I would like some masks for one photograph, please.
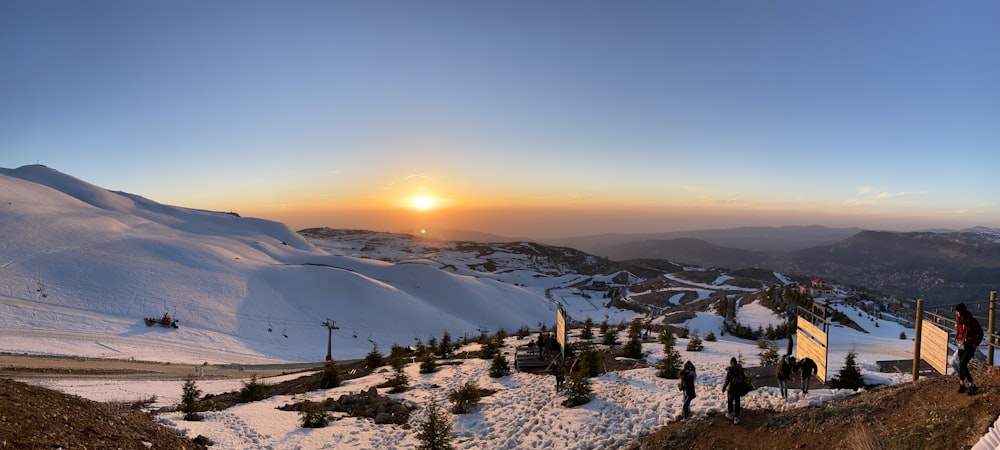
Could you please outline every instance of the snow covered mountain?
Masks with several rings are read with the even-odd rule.
[[[332,342],[334,358],[353,358],[367,353],[375,341],[381,349],[448,331],[454,335],[554,321],[555,307],[544,295],[545,289],[564,282],[561,278],[528,273],[512,275],[524,279],[525,283],[509,283],[498,277],[452,271],[430,264],[385,262],[321,249],[280,223],[230,214],[168,206],[131,194],[109,191],[41,165],[0,170],[0,322],[0,352],[46,352],[54,341],[69,354],[106,357],[217,362],[239,354],[240,362],[284,360],[313,361],[325,358],[328,328],[321,324],[328,318],[337,325]],[[180,328],[146,327],[143,317],[159,317],[166,312],[179,321]]]

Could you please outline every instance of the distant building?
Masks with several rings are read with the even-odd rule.
[[[801,285],[800,286],[800,293],[808,295],[813,298],[828,297],[834,295],[835,291],[833,287],[822,280],[823,279],[815,278],[811,282]]]

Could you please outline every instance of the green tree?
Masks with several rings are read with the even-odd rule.
[[[445,331],[442,336],[441,340],[438,347],[439,351],[443,358],[447,359],[452,357],[455,349],[452,342],[452,338],[449,332]]]
[[[409,377],[404,373],[405,365],[405,360],[401,354],[390,358],[390,366],[394,369],[394,375],[389,379],[387,383],[391,388],[389,393],[396,393],[405,392],[409,383]]]
[[[499,351],[500,345],[495,339],[487,338],[482,340],[479,355],[479,359],[492,359],[497,352]]]
[[[593,333],[593,318],[587,317],[583,323],[583,327],[580,334],[580,338],[588,341],[592,340],[594,336]]]
[[[675,347],[675,341],[672,337],[671,333],[667,332],[666,334],[670,336],[667,340],[668,342],[664,344],[664,357],[657,361],[655,365],[658,377],[672,379],[677,379],[682,366],[682,357]]]
[[[299,414],[301,419],[301,427],[306,428],[321,428],[326,426],[328,415],[325,410],[323,404],[316,402],[305,400],[300,406]]]
[[[420,450],[453,450],[451,433],[452,429],[451,421],[435,400],[427,406],[427,414],[423,423],[419,426],[419,430],[416,436],[420,443],[416,448]]]
[[[435,356],[429,352],[425,352],[420,358],[420,363],[419,372],[423,374],[432,373],[436,371],[438,366]]]
[[[202,416],[198,414],[201,410],[199,400],[201,392],[196,386],[193,376],[189,374],[185,379],[182,389],[182,395],[181,410],[184,414],[183,419],[189,421],[198,421],[202,420]]]
[[[643,355],[641,337],[641,330],[642,324],[640,320],[636,319],[630,325],[628,334],[629,339],[623,347],[622,350],[622,356],[634,359],[642,359]]]
[[[776,365],[779,359],[779,353],[777,345],[774,342],[761,340],[762,341],[766,343],[766,347],[763,351],[759,353],[761,366],[765,366]]]
[[[464,414],[470,411],[478,405],[482,395],[477,385],[473,382],[467,382],[463,387],[449,393],[448,400],[453,403],[452,412],[456,414]]]
[[[595,377],[601,374],[601,354],[591,345],[587,345],[581,353],[582,367],[582,371],[589,377]]]
[[[829,384],[832,388],[841,389],[857,389],[865,386],[864,380],[856,361],[856,350],[852,347],[845,359],[845,365],[840,371],[838,375],[831,378]]]
[[[366,365],[369,369],[374,369],[381,366],[385,364],[383,356],[379,351],[377,343],[373,342],[373,346],[371,351],[367,354],[365,359]]]
[[[699,351],[703,350],[703,346],[702,339],[700,339],[697,332],[692,332],[686,348],[687,351]]]
[[[247,382],[243,382],[243,386],[240,391],[238,396],[238,400],[240,403],[244,403],[266,399],[267,395],[266,387],[263,383],[259,381],[256,374],[253,374],[251,379]]]
[[[571,374],[569,381],[563,391],[567,398],[562,404],[567,407],[573,407],[587,403],[591,400],[592,388],[589,379],[578,371]]]
[[[497,352],[494,356],[489,369],[489,375],[493,378],[499,378],[505,376],[510,375],[511,370],[506,358],[501,352]]]
[[[711,331],[705,336],[704,340],[707,341],[712,342],[716,342],[717,338],[713,331]]]
[[[329,360],[324,366],[321,382],[321,387],[324,389],[328,389],[340,386],[343,380],[339,368],[333,360]]]
[[[613,327],[605,320],[601,325],[600,329],[602,341],[600,342],[604,345],[615,345],[617,338],[617,332],[616,327]]]

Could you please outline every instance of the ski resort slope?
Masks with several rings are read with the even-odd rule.
[[[0,169],[0,288],[0,351],[67,354],[95,357],[148,359],[180,362],[317,361],[325,358],[328,334],[337,360],[359,357],[371,350],[373,343],[386,350],[394,343],[406,344],[448,331],[456,336],[478,333],[477,329],[511,329],[553,320],[555,307],[543,294],[555,279],[542,279],[533,286],[518,286],[495,279],[453,273],[423,264],[394,264],[331,253],[318,248],[280,223],[229,214],[167,206],[130,194],[109,191],[43,166],[27,166],[16,169]],[[166,312],[180,322],[178,329],[145,326],[143,317],[159,318]],[[329,318],[338,328],[331,330],[321,324]]]

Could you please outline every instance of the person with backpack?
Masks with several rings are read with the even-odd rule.
[[[810,382],[813,375],[818,373],[818,366],[811,358],[807,357],[799,361],[798,365],[801,371],[802,382],[801,385],[803,394],[807,394],[809,389]]]
[[[741,410],[741,398],[746,392],[746,375],[744,370],[735,357],[731,357],[730,365],[727,369],[725,380],[722,390],[727,393],[727,411],[726,415],[727,419],[732,419],[734,424],[738,424]]]
[[[955,338],[958,349],[959,368],[958,373],[960,380],[960,386],[958,392],[963,393],[967,392],[970,396],[975,394],[979,391],[973,380],[968,365],[976,352],[976,348],[981,342],[983,338],[983,329],[979,322],[968,310],[964,303],[960,303],[955,307],[956,317],[956,336]],[[966,390],[965,380],[969,381],[969,386]]]
[[[682,410],[682,417],[684,421],[690,418],[690,403],[696,396],[695,388],[696,370],[692,362],[688,359],[684,364],[679,376],[680,380],[678,389],[682,391],[684,400]]]

